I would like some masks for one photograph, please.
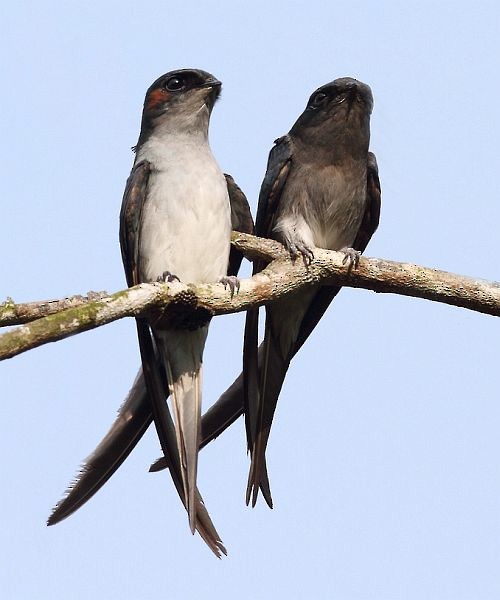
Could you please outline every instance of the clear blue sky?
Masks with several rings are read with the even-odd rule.
[[[242,421],[201,454],[199,481],[204,498],[230,554],[218,562],[199,539],[189,534],[187,520],[167,474],[148,475],[147,467],[159,452],[152,430],[103,490],[73,517],[50,529],[44,522],[82,461],[106,431],[140,364],[133,321],[127,320],[34,351],[0,364],[1,402],[0,589],[8,600],[207,598],[250,600],[317,598],[347,600],[491,600],[500,598],[500,475],[499,320],[426,301],[345,289],[293,364],[282,393],[268,454],[275,509],[244,507],[248,463]],[[1,47],[2,213],[0,297],[24,301],[125,287],[118,242],[118,218],[123,188],[131,166],[145,90],[162,72],[181,67],[200,67],[224,81],[223,95],[212,116],[211,143],[219,162],[245,190],[254,208],[272,140],[287,132],[315,88],[339,76],[354,76],[370,84],[375,98],[371,146],[378,156],[383,190],[381,226],[366,255],[417,263],[488,279],[499,279],[500,167],[499,57],[500,13],[497,2],[127,2],[13,2],[3,5]],[[204,400],[207,407],[239,371],[242,316],[214,320],[206,353]]]

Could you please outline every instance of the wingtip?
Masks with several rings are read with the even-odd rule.
[[[272,498],[269,494],[269,496],[263,493],[264,498],[267,504],[270,509],[273,509],[273,503]]]
[[[249,506],[251,499],[253,495],[253,484],[252,471],[252,467],[251,465],[248,478],[246,492],[245,498],[246,504],[246,506]]]
[[[52,511],[46,522],[47,526],[55,525],[59,523],[71,515],[79,507],[71,508],[67,508],[65,505],[66,498],[63,498],[52,510]]]
[[[252,460],[250,467],[246,492],[246,503],[247,507],[251,502],[252,507],[255,507],[257,500],[260,491],[270,509],[273,509],[273,503],[267,470],[267,464],[264,456],[263,462],[259,469],[256,461]],[[258,470],[260,470],[260,474],[258,478],[256,474]]]
[[[250,502],[253,509],[255,507],[258,495],[259,487],[255,483],[251,475],[250,474],[249,479],[247,486],[246,495],[246,505],[249,506]]]
[[[63,498],[52,510],[52,511],[46,522],[47,526],[51,526],[57,524],[65,519],[73,513],[78,507],[71,509],[65,509],[64,505],[66,498]]]
[[[264,461],[261,472],[260,483],[260,489],[263,496],[266,502],[270,509],[273,509],[273,502],[270,488],[270,484],[267,469],[267,462],[264,458]]]
[[[188,509],[188,516],[189,526],[192,534],[194,535],[196,531],[197,523],[197,521],[196,508],[192,506],[192,507]]]
[[[166,457],[161,457],[155,461],[150,465],[149,469],[149,473],[158,472],[169,467],[166,459],[164,458]]]
[[[256,475],[260,471],[259,466],[256,460],[255,452],[252,452],[252,457],[249,471],[246,494],[246,505],[248,506],[251,500],[252,509],[256,505],[259,489],[259,479],[261,478]]]
[[[46,525],[49,526],[55,525],[55,524],[59,522],[58,520],[54,519],[54,513],[53,511],[47,520]]]
[[[47,526],[52,526],[62,521],[68,517],[81,507],[96,491],[93,487],[89,489],[85,489],[85,493],[82,493],[74,498],[74,491],[81,482],[90,471],[90,470],[87,464],[83,464],[72,481],[70,483],[64,493],[64,495],[56,504],[47,520]]]

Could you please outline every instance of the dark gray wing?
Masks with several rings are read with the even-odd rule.
[[[246,196],[235,182],[231,175],[225,174],[230,202],[231,208],[231,216],[232,230],[249,234],[254,234],[254,224],[249,205]],[[227,274],[231,276],[236,276],[239,270],[243,258],[243,254],[231,246]]]
[[[353,246],[357,250],[364,252],[372,236],[378,228],[381,208],[381,187],[378,172],[378,167],[375,155],[369,151],[368,155],[367,174],[367,199],[365,211],[361,226]]]
[[[271,237],[272,228],[273,228],[275,215],[277,210],[292,162],[292,144],[290,136],[286,135],[275,140],[275,144],[271,150],[269,156],[266,171],[259,195],[258,206],[255,225],[255,231],[257,236],[267,238]],[[261,270],[262,266],[258,267],[254,271]]]
[[[64,497],[56,506],[48,520],[48,525],[56,524],[74,512],[96,493],[122,463],[144,433],[152,420],[151,407],[143,395],[132,392],[137,388],[134,382],[134,387],[121,409],[113,427],[104,438],[93,453],[86,460],[75,482],[71,484]],[[120,214],[120,243],[127,284],[132,287],[138,280],[136,259],[138,243],[138,232],[142,208],[146,194],[150,171],[150,165],[146,160],[134,166],[126,184]]]
[[[146,195],[150,172],[150,164],[146,161],[142,161],[133,167],[132,171],[127,181],[123,198],[120,214],[120,233],[119,233],[122,258],[128,286],[131,287],[139,283],[139,279],[137,271],[138,239],[138,232],[140,223],[142,208],[144,204]]]
[[[256,236],[270,238],[272,233],[276,214],[292,163],[292,141],[287,135],[276,140],[275,145],[270,152],[265,176],[260,190],[256,220]],[[254,445],[259,425],[262,420],[263,403],[260,401],[259,392],[258,326],[259,308],[252,308],[247,311],[245,328],[243,354],[243,377],[245,422],[248,450],[253,452]],[[257,466],[259,472],[255,477],[262,491],[268,505],[272,508],[272,503],[264,456]],[[253,272],[255,274],[264,268],[264,262],[255,260]],[[249,493],[247,489],[247,505],[249,501]]]

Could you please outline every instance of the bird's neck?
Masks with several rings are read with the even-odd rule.
[[[204,155],[210,152],[208,137],[208,133],[202,132],[154,131],[143,143],[137,145],[136,157],[135,162],[137,163],[146,160],[159,169],[165,164],[184,156],[193,156],[198,155],[201,151]]]
[[[294,146],[294,154],[300,157],[300,161],[327,165],[336,164],[351,163],[359,161],[366,163],[369,146],[369,134],[363,136],[360,131],[355,133],[347,131],[343,131],[331,136],[322,136],[318,135],[309,140],[306,136],[294,136],[293,142]]]
[[[195,113],[191,113],[169,114],[167,111],[158,117],[152,118],[147,115],[143,116],[141,127],[141,131],[137,146],[138,150],[142,147],[148,145],[169,145],[176,142],[185,143],[186,142],[203,145],[208,143],[208,133],[210,114],[209,110],[205,106]]]

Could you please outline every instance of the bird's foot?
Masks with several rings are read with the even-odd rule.
[[[223,283],[225,291],[229,285],[231,298],[233,298],[236,289],[236,293],[239,293],[240,287],[240,281],[238,277],[234,276],[224,276],[219,279],[219,283]]]
[[[180,281],[179,277],[173,274],[169,271],[164,271],[157,279],[156,281],[162,283],[166,282],[169,283],[173,282],[175,280]]]
[[[340,250],[340,252],[344,253],[344,257],[342,263],[344,266],[348,261],[348,274],[354,269],[352,268],[357,269],[361,255],[361,252],[354,249],[350,247],[345,247]]]
[[[294,264],[299,254],[301,255],[306,268],[311,264],[314,257],[313,251],[304,243],[300,241],[294,242],[296,243],[290,242],[288,248],[292,262]]]

